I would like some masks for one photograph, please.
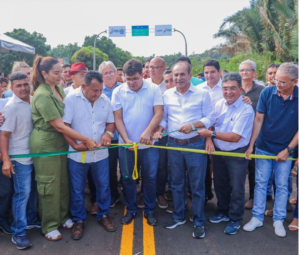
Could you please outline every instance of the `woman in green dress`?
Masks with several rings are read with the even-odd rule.
[[[34,62],[33,70],[32,83],[35,91],[32,103],[32,118],[35,125],[30,137],[30,149],[31,153],[57,152],[68,150],[68,145],[64,138],[64,134],[78,141],[80,141],[90,149],[98,147],[97,143],[92,139],[85,137],[64,124],[61,118],[64,114],[64,106],[63,99],[65,95],[62,87],[57,85],[60,83],[62,69],[58,60],[51,57],[43,57],[37,56]],[[35,170],[35,178],[37,182],[39,197],[39,211],[42,224],[41,225],[42,232],[48,240],[55,241],[61,239],[61,235],[58,229],[61,225],[65,228],[72,228],[73,223],[69,218],[69,183],[67,165],[67,155],[33,158]]]

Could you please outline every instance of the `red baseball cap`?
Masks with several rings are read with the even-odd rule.
[[[82,62],[77,62],[79,63],[74,63],[71,67],[71,72],[70,70],[69,75],[71,75],[77,72],[88,72],[88,70],[84,63]]]

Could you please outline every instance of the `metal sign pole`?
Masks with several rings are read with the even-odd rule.
[[[187,43],[186,39],[184,35],[181,31],[177,30],[174,28],[174,32],[180,32],[178,33],[182,34],[183,38],[184,36],[185,44],[185,53],[186,57],[188,57],[187,52]]]
[[[95,72],[96,68],[96,42],[98,37],[103,33],[107,33],[107,30],[103,31],[96,36],[94,42],[94,48],[93,63],[93,69]]]

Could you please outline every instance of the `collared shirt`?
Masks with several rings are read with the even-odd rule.
[[[266,89],[265,88],[264,86],[260,85],[253,81],[253,85],[250,90],[246,93],[244,89],[242,89],[241,95],[243,95],[249,97],[252,102],[252,106],[254,111],[256,112],[256,109],[260,94],[261,94],[262,90]]]
[[[251,106],[247,104],[243,103],[241,95],[237,100],[237,101],[230,105],[228,105],[225,99],[218,101],[215,107],[215,118],[216,116],[215,130],[216,132],[227,133],[234,133],[240,135],[241,139],[237,142],[226,142],[218,139],[214,139],[215,146],[224,151],[230,151],[247,146],[249,144],[252,132],[254,118],[255,114]]]
[[[156,85],[152,84],[145,80],[143,80],[143,84],[141,89],[137,92],[132,91],[126,83],[124,83],[116,88],[113,92],[112,99],[112,103],[113,111],[116,111],[122,108],[123,110],[123,121],[128,138],[133,142],[138,142],[142,133],[143,133],[150,123],[154,115],[154,106],[159,105],[163,105],[163,101],[161,92]],[[121,136],[119,136],[119,143],[124,143],[124,142]],[[139,147],[139,149],[144,149],[148,147]]]
[[[264,120],[262,125],[261,130],[256,142],[256,147],[260,149],[277,155],[281,151],[285,149],[289,144],[298,130],[298,88],[296,85],[292,94],[287,99],[283,100],[282,96],[279,94],[276,86],[272,86],[264,89],[261,94],[259,100],[257,107],[257,112],[263,114],[264,114]]]
[[[178,92],[177,87],[172,88],[168,90],[164,93],[164,116],[162,121],[160,125],[165,128],[168,124],[168,132],[174,131],[180,129],[183,125],[192,123],[197,121],[201,121],[207,129],[213,124],[215,119],[214,115],[214,111],[209,94],[205,90],[197,88],[190,84],[188,91],[183,95]],[[179,132],[175,132],[170,134],[169,136],[180,139],[188,139],[193,137],[198,134],[194,131],[192,133],[186,134]]]
[[[73,86],[74,86],[74,83],[72,83],[72,85],[64,89],[64,92],[66,96],[70,93],[74,91],[75,90]]]
[[[109,99],[111,102],[113,90],[118,87],[118,86],[122,84],[123,83],[117,82],[116,83],[111,89],[107,87],[106,86],[103,82],[103,92]],[[119,139],[119,134],[117,130],[115,130],[114,134],[114,138],[113,136],[112,141],[115,141]]]
[[[217,102],[221,99],[223,99],[222,83],[222,79],[219,79],[218,83],[212,88],[207,84],[207,81],[199,85],[198,88],[204,89],[205,90],[209,93],[213,107],[215,106]]]
[[[159,84],[158,85],[153,82],[152,79],[153,78],[149,78],[145,80],[147,81],[154,84],[154,85],[158,86],[161,91],[162,95],[166,90],[166,88],[164,80]]]
[[[66,123],[70,124],[72,129],[87,137],[94,139],[98,143],[100,144],[102,135],[105,133],[106,127],[106,123],[114,123],[114,118],[110,101],[107,96],[103,94],[94,102],[93,107],[88,99],[86,99],[80,87],[72,93],[64,99],[65,107],[65,114],[62,119]],[[108,157],[108,152],[107,148],[102,150],[92,151],[86,152],[85,163],[92,163],[97,162],[104,159]],[[81,162],[82,153],[74,153],[68,155],[68,159],[69,158],[77,162]],[[74,149],[69,145],[69,151],[74,151]],[[79,143],[81,141],[76,141]]]
[[[2,114],[6,119],[1,128],[2,131],[12,132],[9,139],[9,150],[8,148],[9,155],[26,154],[30,154],[29,143],[29,138],[33,128],[33,123],[32,119],[31,114],[32,109],[31,104],[32,97],[30,95],[30,104],[29,104],[18,97],[13,95],[12,99],[8,101],[3,109]],[[15,160],[21,164],[28,165],[33,164],[32,158],[19,158]]]

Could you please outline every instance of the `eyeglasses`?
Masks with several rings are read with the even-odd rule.
[[[136,77],[131,79],[126,78],[126,80],[125,78],[126,82],[135,82],[139,80],[141,76],[140,77]]]
[[[279,81],[274,78],[273,81],[274,83],[279,85],[282,86],[289,82],[296,80],[295,79],[285,82]]]
[[[154,70],[156,70],[165,66],[150,66],[149,69]]]
[[[229,87],[223,87],[222,89],[226,92],[230,90],[231,91],[236,91],[237,89],[238,88],[233,86],[231,87],[227,88]]]
[[[111,72],[106,72],[102,75],[104,76],[113,75],[117,72],[113,71],[109,71]]]
[[[247,69],[240,69],[239,72],[247,72],[254,71],[256,70],[249,68],[245,68]]]

